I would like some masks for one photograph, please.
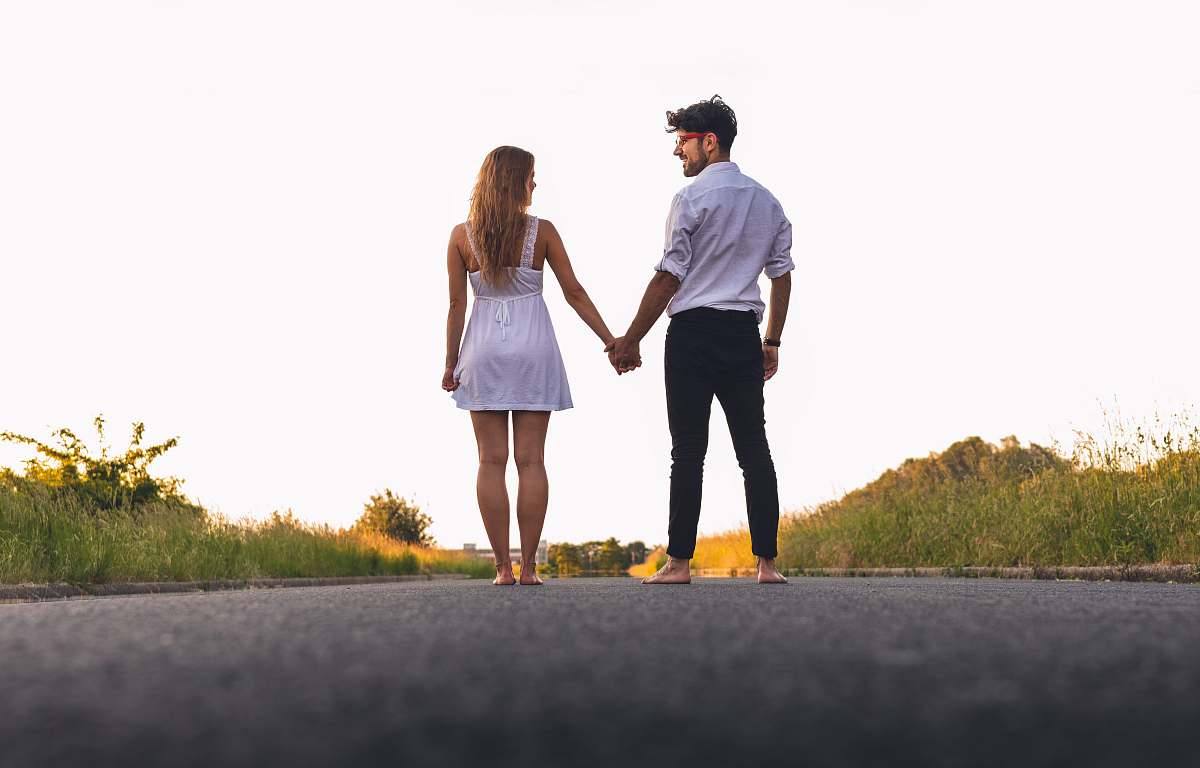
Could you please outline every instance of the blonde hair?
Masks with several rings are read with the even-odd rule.
[[[491,151],[485,158],[479,172],[472,196],[466,225],[479,266],[482,279],[489,284],[505,284],[512,280],[512,269],[518,265],[527,227],[526,211],[530,203],[527,184],[534,167],[534,156],[525,150],[510,146],[501,146]]]

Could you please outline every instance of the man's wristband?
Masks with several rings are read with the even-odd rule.
[[[763,342],[764,346],[775,347],[777,348],[781,346],[781,341],[778,339],[764,338]]]

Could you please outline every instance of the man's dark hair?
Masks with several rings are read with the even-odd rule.
[[[735,114],[728,104],[723,101],[719,95],[715,95],[709,100],[701,101],[675,111],[667,111],[667,133],[681,130],[685,132],[710,132],[716,135],[723,153],[729,151],[737,133],[737,122]]]

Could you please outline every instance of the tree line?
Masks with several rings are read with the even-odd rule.
[[[590,541],[579,544],[565,543],[551,544],[548,549],[548,564],[550,571],[562,576],[583,575],[620,575],[625,573],[630,566],[642,563],[645,559],[648,551],[646,544],[641,541],[634,541],[623,545],[614,537],[601,541]]]

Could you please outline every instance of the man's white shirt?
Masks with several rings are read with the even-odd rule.
[[[664,254],[655,270],[670,273],[680,280],[680,286],[667,308],[668,316],[699,307],[729,310],[754,310],[760,323],[765,309],[758,285],[758,276],[764,272],[773,279],[795,269],[791,256],[791,225],[778,201],[765,187],[741,173],[737,165],[731,162],[711,163],[673,198],[667,221]]]

